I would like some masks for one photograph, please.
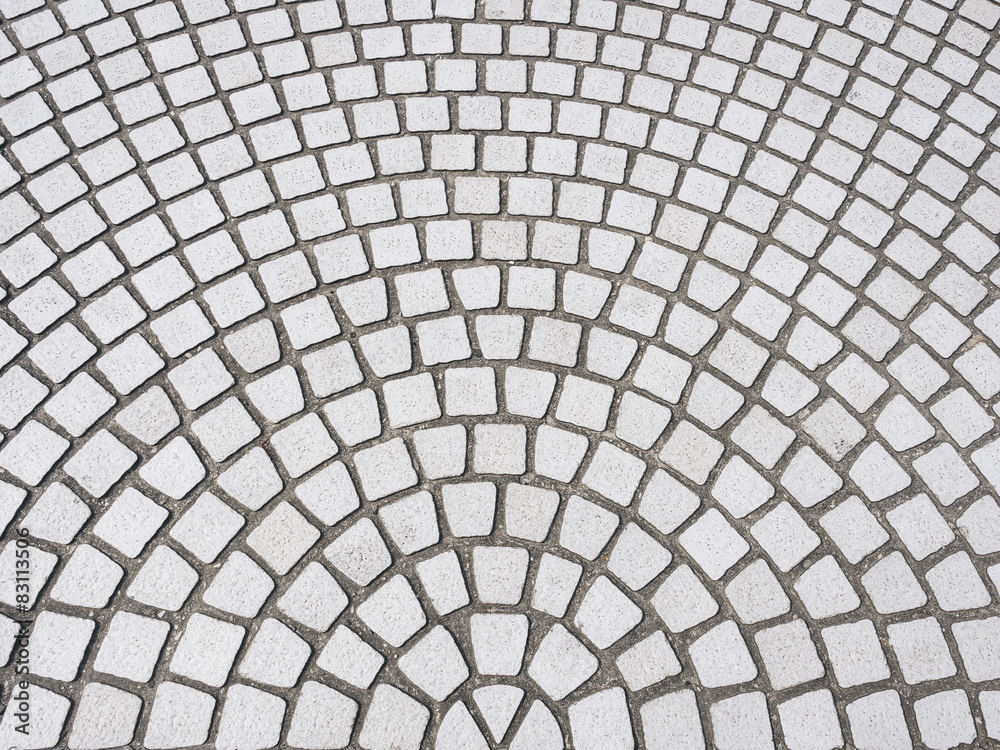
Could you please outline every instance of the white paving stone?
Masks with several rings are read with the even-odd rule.
[[[592,676],[598,667],[598,660],[583,644],[561,625],[556,624],[543,638],[528,668],[528,674],[551,699],[560,700],[568,695]]]

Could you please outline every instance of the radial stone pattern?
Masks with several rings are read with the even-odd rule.
[[[0,0],[0,426],[0,659],[4,659],[0,747],[438,750],[692,750],[986,748],[1000,740],[1000,443],[996,426],[1000,388],[1000,130],[1000,6],[989,0],[653,0],[436,0],[171,0]]]

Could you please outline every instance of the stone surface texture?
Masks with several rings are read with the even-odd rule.
[[[0,681],[0,748],[142,748],[438,750],[907,750],[1000,747],[1000,128],[1000,4],[982,0],[0,0]]]

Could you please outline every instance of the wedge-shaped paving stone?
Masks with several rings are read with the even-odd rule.
[[[213,687],[220,687],[224,685],[246,632],[245,628],[197,613],[190,617],[170,662],[170,671]]]
[[[585,594],[573,622],[587,638],[599,648],[607,648],[619,640],[642,620],[642,612],[631,600],[606,577],[600,576]]]
[[[35,672],[38,676],[47,677],[65,682],[75,679],[95,628],[95,624],[92,620],[66,616],[50,612],[44,612],[39,614],[32,631],[35,645]]]
[[[344,532],[326,549],[324,554],[336,568],[351,580],[361,585],[367,585],[391,564],[392,557],[382,537],[374,523],[368,518],[362,518]]]
[[[442,701],[467,679],[470,673],[467,665],[451,633],[442,626],[437,626],[412,646],[399,660],[399,669],[417,686],[435,700]]]
[[[404,489],[414,486],[418,480],[409,454],[405,445],[401,439],[397,438],[380,445],[357,452],[354,457],[355,463],[365,495],[374,501]]]
[[[715,740],[721,750],[734,750],[738,747],[763,750],[773,746],[773,731],[768,719],[767,702],[763,692],[749,692],[716,702],[709,708]]]
[[[529,665],[528,674],[553,700],[560,700],[570,694],[586,681],[598,670],[598,659],[576,638],[560,624],[555,624],[542,640]]]
[[[168,511],[135,489],[130,488],[114,501],[94,526],[94,534],[127,556],[133,558],[139,555],[149,541],[166,520],[169,515]]]
[[[51,598],[66,604],[91,608],[104,608],[124,575],[123,569],[107,556],[89,545],[80,545],[69,559],[50,592]]]
[[[317,666],[350,684],[362,689],[367,689],[374,680],[385,661],[384,657],[346,626],[340,625],[334,631],[323,650],[317,658]]]
[[[760,631],[754,637],[760,652],[772,689],[780,690],[811,681],[823,676],[826,670],[821,662],[807,625],[801,620],[794,620],[788,624],[780,625]]]
[[[143,740],[145,746],[154,750],[161,750],[178,745],[203,743],[208,736],[213,712],[217,702],[211,695],[175,682],[164,682],[157,689]]]
[[[656,591],[651,602],[658,615],[671,632],[683,632],[714,616],[720,610],[716,600],[689,566],[684,565],[671,572]]]
[[[278,606],[284,613],[298,622],[317,631],[325,632],[348,604],[348,598],[331,574],[320,563],[312,562],[301,573],[278,601]]]
[[[238,668],[239,674],[259,683],[286,688],[294,686],[310,654],[310,647],[290,629],[279,621],[269,617],[263,621],[252,639]]]
[[[128,597],[147,605],[170,611],[177,611],[184,603],[199,580],[199,574],[181,556],[165,545],[160,545],[154,549],[130,584],[126,592]]]
[[[98,747],[109,747],[129,743],[132,739],[141,709],[142,701],[138,696],[99,682],[92,682],[85,687],[79,703],[69,738],[69,746],[75,748]]]
[[[241,515],[210,493],[205,492],[188,509],[171,530],[170,535],[203,563],[211,563],[245,524],[245,520]]]
[[[94,667],[96,671],[141,683],[147,682],[151,677],[170,629],[170,624],[125,612],[118,612],[112,620],[101,644],[94,662]]]
[[[842,745],[844,740],[843,733],[837,714],[832,694],[829,690],[816,690],[780,703],[778,707],[778,714],[782,731],[790,748],[834,748]]]
[[[288,743],[296,747],[311,747],[322,743],[333,748],[344,748],[348,745],[358,710],[357,703],[339,691],[314,681],[308,681],[302,686],[288,732]]]
[[[661,750],[672,747],[699,748],[704,747],[704,733],[699,718],[698,705],[693,690],[683,690],[670,693],[644,703],[640,709],[640,714],[644,735],[648,737],[647,746]]]
[[[247,543],[265,562],[274,571],[280,575],[286,574],[319,539],[321,535],[319,531],[307,521],[303,515],[287,502],[283,502],[275,506],[268,516],[247,536]]]
[[[358,606],[358,616],[377,634],[393,646],[400,647],[426,623],[426,616],[407,579],[399,574],[390,579]]]
[[[185,438],[178,436],[165,445],[155,456],[140,468],[139,475],[152,486],[174,500],[180,500],[206,476],[206,469],[191,445]]]
[[[643,588],[668,566],[672,559],[671,553],[660,544],[657,540],[635,523],[629,523],[618,537],[608,559],[608,570],[633,590],[637,591]]]
[[[216,742],[217,747],[232,750],[249,746],[263,747],[274,746],[280,737],[282,721],[286,710],[286,701],[271,694],[252,687],[236,684],[227,689],[222,711]]]
[[[595,693],[573,704],[569,710],[570,724],[574,739],[574,744],[582,750],[595,750],[599,747],[613,748],[624,750],[634,747],[630,716],[624,690],[619,687]]]
[[[420,747],[430,715],[426,707],[396,688],[381,683],[375,690],[359,736],[359,745],[366,750],[388,750],[393,747],[402,750],[416,750]]]
[[[786,613],[791,609],[791,602],[772,570],[762,559],[751,563],[738,573],[726,587],[725,592],[727,598],[743,623],[750,624],[768,620]]]

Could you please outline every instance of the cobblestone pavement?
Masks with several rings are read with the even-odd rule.
[[[645,3],[596,0],[187,0],[0,0],[0,522],[1,748],[291,748],[583,750],[893,750],[997,747],[1000,740],[1000,438],[1000,247],[1000,6],[989,0],[651,0]]]

